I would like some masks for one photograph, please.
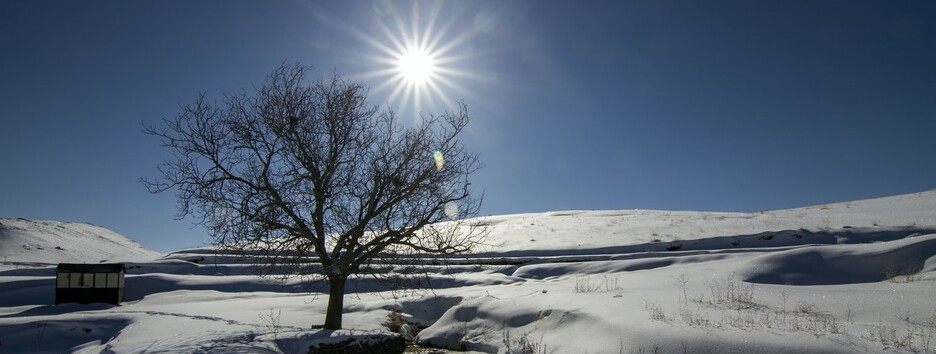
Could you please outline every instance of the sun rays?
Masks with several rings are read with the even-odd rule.
[[[426,9],[415,4],[408,11],[388,5],[381,12],[376,31],[369,34],[361,33],[371,50],[377,53],[367,55],[369,59],[378,65],[377,69],[363,75],[378,92],[387,92],[388,103],[416,119],[421,112],[437,111],[451,108],[457,100],[470,96],[462,81],[482,76],[464,68],[469,56],[461,47],[472,35],[473,31],[461,31],[457,34],[453,33],[451,21],[442,26],[439,20],[442,3],[435,3]]]

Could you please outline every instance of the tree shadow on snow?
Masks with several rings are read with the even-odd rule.
[[[230,281],[224,281],[229,277],[200,277],[203,279],[184,277],[168,277],[157,274],[151,274],[128,278],[125,290],[125,301],[135,301],[154,294],[180,290],[213,291],[229,293],[268,292],[291,294],[328,293],[328,284],[322,279],[318,279],[301,282],[283,282],[255,277],[242,278]],[[346,294],[369,293],[409,289],[436,289],[455,288],[473,285],[475,280],[458,278],[446,276],[435,276],[427,279],[423,275],[417,274],[412,276],[395,280],[376,279],[368,275],[349,278],[346,287]],[[51,292],[51,281],[49,285]],[[202,281],[207,278],[209,281]]]

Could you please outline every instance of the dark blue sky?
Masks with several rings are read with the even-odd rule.
[[[316,77],[335,72],[370,85],[371,103],[392,107],[412,120],[418,112],[437,112],[462,99],[474,118],[464,138],[485,164],[472,183],[486,194],[483,215],[570,209],[645,209],[753,211],[808,205],[936,189],[936,10],[933,1],[836,1],[454,2],[154,1],[4,1],[0,9],[0,216],[89,222],[109,227],[162,252],[211,241],[191,220],[174,221],[175,200],[172,194],[151,195],[135,180],[156,175],[155,165],[170,153],[141,132],[141,125],[176,115],[180,103],[191,102],[200,91],[218,99],[224,91],[253,90],[277,64],[296,61],[316,67]],[[441,61],[436,91],[424,96],[417,108],[411,95],[393,94],[398,82],[380,71],[388,69],[388,51],[413,33],[432,40]]]

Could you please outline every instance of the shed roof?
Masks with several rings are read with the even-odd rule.
[[[106,273],[125,272],[126,269],[124,263],[109,263],[89,264],[61,263],[56,267],[56,272],[73,272],[96,273]]]

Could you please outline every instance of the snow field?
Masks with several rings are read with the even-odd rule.
[[[56,253],[22,252],[5,241],[0,250],[17,249],[16,261],[7,261],[0,271],[0,352],[140,353],[145,352],[306,352],[310,344],[387,331],[393,318],[422,344],[483,353],[815,353],[936,352],[936,191],[901,196],[759,213],[668,212],[664,211],[578,211],[484,217],[471,221],[488,226],[489,245],[477,255],[446,265],[427,265],[422,269],[431,281],[432,290],[389,290],[385,285],[366,278],[350,280],[345,303],[344,330],[331,332],[312,328],[323,321],[327,299],[323,283],[309,284],[300,279],[257,278],[236,256],[220,254],[208,246],[145,259],[128,256],[127,300],[119,306],[70,304],[51,306],[54,267]],[[63,238],[47,237],[49,245],[78,249]],[[19,232],[43,238],[43,232]]]

